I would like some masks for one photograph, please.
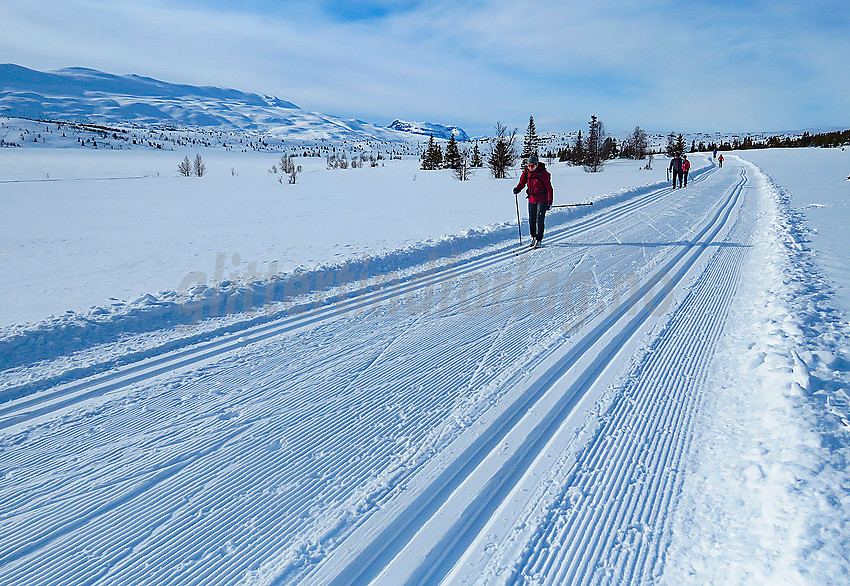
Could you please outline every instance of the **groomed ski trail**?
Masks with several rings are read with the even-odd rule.
[[[662,566],[667,516],[682,478],[678,465],[687,447],[699,393],[749,239],[747,173],[731,161],[696,175],[686,190],[660,188],[590,214],[546,235],[546,247],[516,257],[511,246],[454,267],[298,315],[0,405],[0,501],[0,582],[11,584],[206,584],[543,582],[651,580]]]

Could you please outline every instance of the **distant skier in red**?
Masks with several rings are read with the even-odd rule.
[[[539,246],[542,241],[544,233],[545,213],[551,207],[553,200],[553,191],[550,174],[543,163],[541,163],[536,155],[531,155],[528,160],[519,182],[513,191],[517,195],[527,184],[527,193],[531,239],[530,247],[535,248]]]
[[[684,187],[687,187],[689,171],[690,167],[690,163],[686,155],[683,155],[682,162],[681,171]]]
[[[723,163],[723,156],[722,154],[718,156],[719,167],[721,167],[722,169]]]

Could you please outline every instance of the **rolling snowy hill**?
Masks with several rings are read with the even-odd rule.
[[[123,124],[201,127],[224,131],[263,131],[271,136],[305,140],[346,140],[373,139],[391,141],[407,141],[412,138],[410,132],[386,128],[364,121],[305,111],[293,103],[274,97],[215,87],[175,84],[136,75],[116,75],[86,68],[69,68],[51,72],[40,72],[12,64],[1,64],[0,69],[0,115],[11,117],[102,124]]]

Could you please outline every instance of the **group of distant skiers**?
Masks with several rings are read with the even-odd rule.
[[[690,163],[687,158],[687,155],[683,155],[676,154],[671,161],[668,170],[668,181],[672,173],[672,187],[675,189],[678,183],[679,188],[687,187],[688,177],[690,167]],[[718,160],[718,165],[722,168],[724,159],[722,154],[718,155],[716,149],[713,153],[713,157]]]
[[[679,188],[687,187],[688,176],[690,167],[690,163],[687,158],[687,155],[682,155],[676,154],[671,161],[668,171],[672,171],[672,185],[674,190],[678,184]]]
[[[544,231],[545,217],[546,212],[552,207],[553,197],[553,191],[550,173],[536,155],[531,155],[528,159],[518,184],[512,191],[516,195],[527,186],[527,192],[529,219],[531,240],[530,247],[537,248],[542,243]],[[668,169],[672,176],[672,187],[687,188],[690,165],[686,154],[673,156]],[[714,151],[714,157],[718,159],[719,167],[723,166],[723,155],[716,156],[718,151]]]

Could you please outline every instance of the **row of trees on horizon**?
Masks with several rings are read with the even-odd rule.
[[[453,135],[447,142],[445,156],[432,135],[421,159],[421,169],[428,170],[447,168],[452,169],[460,180],[467,179],[469,169],[488,167],[495,178],[505,178],[509,169],[516,165],[518,158],[525,162],[532,155],[547,160],[549,164],[556,160],[573,165],[582,165],[587,172],[601,172],[606,161],[617,158],[641,160],[656,154],[672,156],[688,153],[784,147],[836,147],[850,144],[850,130],[813,134],[807,132],[796,138],[774,136],[762,141],[747,137],[730,141],[710,142],[692,140],[689,146],[681,133],[669,132],[666,145],[661,153],[650,150],[648,134],[637,125],[633,131],[626,139],[620,141],[606,134],[603,122],[593,115],[588,123],[588,130],[585,136],[581,130],[572,144],[542,152],[544,142],[538,134],[533,116],[529,120],[525,133],[521,154],[516,155],[516,129],[510,131],[501,123],[496,124],[494,137],[486,141],[492,144],[490,153],[485,162],[480,149],[479,141],[475,141],[473,151],[461,151]]]
[[[646,133],[637,126],[633,132],[622,144],[606,134],[603,123],[594,114],[588,123],[588,132],[585,137],[580,131],[573,145],[542,153],[543,142],[537,131],[534,117],[530,116],[524,139],[521,153],[517,154],[516,147],[517,129],[509,130],[500,122],[496,122],[494,139],[490,139],[491,149],[485,163],[495,178],[505,178],[509,169],[520,159],[525,162],[533,155],[552,163],[555,159],[575,165],[582,165],[587,172],[600,172],[606,160],[622,157],[644,159],[649,153],[648,138]],[[485,162],[477,140],[471,151],[461,151],[454,137],[449,138],[444,155],[441,146],[431,135],[427,146],[421,158],[421,170],[432,170],[444,168],[452,169],[457,177],[462,180],[467,178],[469,169],[484,168]]]

